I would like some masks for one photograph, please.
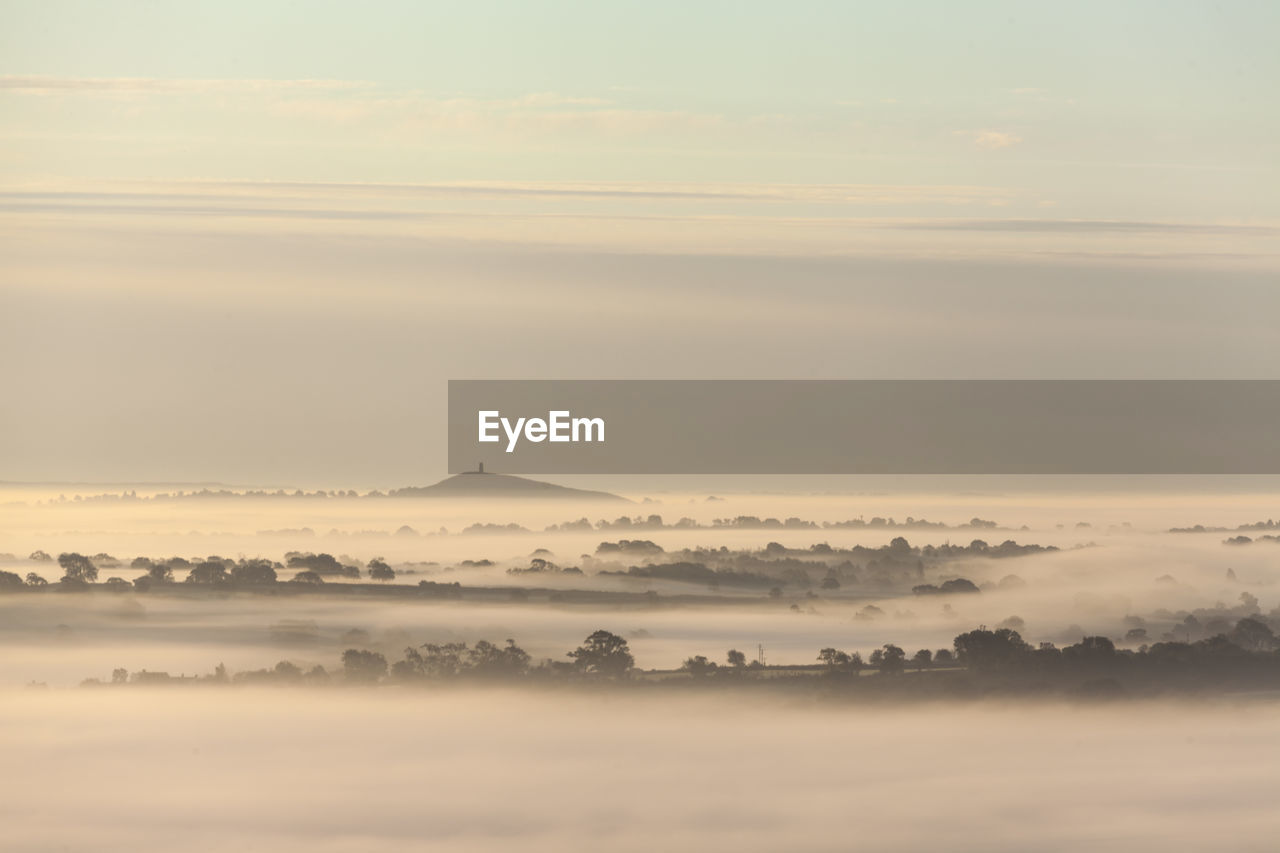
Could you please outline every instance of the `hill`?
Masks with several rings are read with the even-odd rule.
[[[400,488],[388,493],[393,497],[478,497],[508,499],[553,499],[587,501],[631,502],[624,498],[607,492],[577,489],[546,482],[508,475],[476,471],[458,474],[428,486]]]

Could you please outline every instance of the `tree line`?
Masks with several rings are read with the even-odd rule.
[[[319,665],[306,670],[286,660],[271,668],[229,674],[221,665],[209,676],[173,679],[165,673],[114,671],[111,684],[147,684],[168,683],[406,685],[472,681],[515,682],[589,681],[619,683],[744,683],[848,685],[885,693],[918,691],[930,695],[964,695],[976,693],[1033,694],[1067,691],[1102,696],[1166,689],[1227,690],[1280,687],[1280,640],[1264,620],[1250,617],[1239,620],[1232,631],[1192,643],[1162,642],[1132,650],[1120,650],[1107,637],[1089,636],[1061,649],[1048,642],[1032,647],[1016,630],[979,628],[956,636],[950,649],[921,649],[910,655],[899,645],[886,643],[867,656],[831,647],[820,649],[813,664],[802,666],[768,666],[736,649],[727,650],[722,664],[699,654],[687,658],[678,670],[638,670],[627,639],[604,629],[593,632],[560,660],[536,661],[515,642],[431,643],[405,648],[400,658],[391,662],[381,651],[348,647],[333,672]],[[85,686],[99,686],[105,682],[88,679]]]

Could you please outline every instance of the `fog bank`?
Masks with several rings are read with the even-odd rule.
[[[433,694],[347,691],[297,697],[284,690],[155,692],[29,691],[8,693],[0,705],[0,742],[9,770],[0,781],[0,806],[10,850],[265,849],[282,851],[509,850],[601,849],[631,851],[921,850],[1271,850],[1280,820],[1274,807],[1280,722],[1274,703],[1083,706],[938,705],[882,710],[765,699],[750,705],[708,697],[444,690]]]

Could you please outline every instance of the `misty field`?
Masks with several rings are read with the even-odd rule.
[[[1008,704],[853,711],[777,700],[746,704],[702,698],[634,699],[599,693],[542,694],[494,689],[421,695],[356,690],[304,697],[276,690],[232,692],[7,693],[0,712],[7,769],[0,790],[7,849],[370,851],[424,849],[560,851],[565,849],[774,851],[779,850],[1270,850],[1280,826],[1274,804],[1280,724],[1276,703],[1200,703],[1175,707],[1141,704],[1093,708]]]
[[[827,497],[666,495],[619,508],[399,501],[350,495],[78,500],[11,490],[1,545],[0,745],[8,770],[0,784],[6,849],[373,851],[418,849],[527,850],[1266,850],[1275,846],[1280,702],[1276,668],[1280,567],[1270,495],[963,494]],[[584,667],[580,653],[595,631],[622,645],[624,669]],[[980,638],[1016,638],[1022,669],[984,670]],[[485,665],[516,661],[496,679]]]

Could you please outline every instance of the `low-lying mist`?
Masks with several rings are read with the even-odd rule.
[[[1223,544],[1228,533],[1167,533],[1168,528],[1193,522],[1230,525],[1273,516],[1267,496],[1185,496],[1185,506],[1166,496],[1105,495],[1095,506],[1073,495],[911,496],[948,528],[656,529],[541,532],[541,527],[571,519],[570,507],[481,502],[462,508],[451,502],[285,498],[266,503],[252,499],[190,499],[169,517],[163,504],[47,502],[49,495],[21,494],[23,504],[7,515],[0,550],[12,554],[0,570],[43,572],[56,582],[59,566],[27,560],[27,550],[112,552],[120,565],[100,572],[131,580],[144,572],[128,566],[132,556],[218,555],[282,560],[290,547],[324,550],[358,562],[382,555],[398,569],[394,583],[414,586],[421,580],[500,589],[507,586],[601,590],[635,595],[629,603],[569,603],[495,596],[449,600],[342,595],[272,596],[232,593],[206,595],[84,594],[0,595],[0,684],[71,685],[121,668],[204,674],[221,662],[233,669],[254,669],[281,661],[332,667],[343,649],[357,644],[396,658],[408,644],[516,640],[536,659],[560,659],[590,632],[602,628],[626,636],[641,668],[674,668],[692,654],[722,661],[728,648],[765,653],[770,664],[809,664],[825,646],[864,654],[889,642],[908,650],[949,648],[955,635],[982,625],[1014,627],[1030,642],[1070,643],[1098,634],[1130,647],[1171,637],[1194,640],[1254,613],[1271,614],[1280,606],[1280,546],[1265,541],[1241,548]],[[601,543],[641,537],[671,552],[692,547],[755,551],[774,541],[788,548],[882,546],[900,535],[914,546],[1010,539],[1061,550],[1000,559],[976,557],[952,560],[892,591],[863,581],[832,590],[787,586],[773,599],[763,589],[724,587],[624,575],[509,574],[539,553],[563,566],[584,565]],[[740,514],[835,521],[890,510],[900,523],[913,514],[911,501],[901,495],[852,498],[739,495],[712,503],[687,496],[665,498],[703,523]],[[415,535],[297,537],[213,532],[218,528],[354,528],[414,521]],[[529,533],[424,534],[464,518],[523,524]],[[983,589],[975,594],[911,595],[910,584],[964,577]],[[1032,529],[956,529],[972,517],[1034,521]],[[639,517],[650,508],[636,505],[623,513]],[[1197,635],[1182,622],[1197,613]],[[1124,526],[1129,517],[1144,519],[1142,526]],[[623,555],[618,568],[636,561]]]
[[[766,697],[748,704],[711,696],[641,696],[608,692],[451,689],[436,691],[339,690],[297,695],[287,689],[152,691],[144,688],[125,691],[10,691],[0,703],[0,748],[7,758],[0,799],[8,850],[270,849],[280,851],[487,850],[754,851],[801,850],[1272,850],[1280,819],[1274,807],[1280,722],[1274,703],[1072,705],[991,703],[875,709]]]

